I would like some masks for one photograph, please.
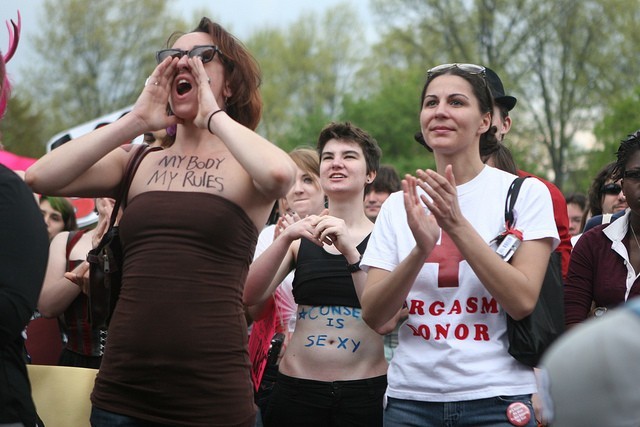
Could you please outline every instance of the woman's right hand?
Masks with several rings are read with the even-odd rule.
[[[167,112],[167,107],[172,87],[173,79],[176,73],[178,58],[168,57],[161,62],[147,79],[142,92],[139,96],[130,114],[133,114],[144,122],[146,129],[153,131],[167,127],[182,122],[179,118],[173,115],[169,116]]]
[[[82,293],[86,295],[88,294],[89,286],[89,263],[86,261],[84,261],[73,270],[69,272],[64,273],[64,277],[75,284],[80,288]]]
[[[416,241],[417,248],[426,254],[430,253],[440,236],[440,228],[434,216],[425,212],[425,206],[417,192],[418,180],[414,177],[407,174],[402,181],[402,186],[404,197],[404,201],[408,224]]]
[[[96,248],[99,244],[107,230],[110,221],[110,217],[104,217],[99,220],[94,233],[92,237],[92,248]]]
[[[280,238],[285,237],[291,242],[301,238],[305,238],[317,244],[322,245],[315,236],[315,227],[318,221],[319,216],[313,215],[301,219],[297,213],[287,213],[280,218],[278,225],[281,229],[280,234]]]

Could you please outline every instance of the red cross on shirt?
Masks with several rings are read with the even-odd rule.
[[[459,263],[464,260],[462,255],[448,234],[443,229],[441,236],[440,244],[437,244],[425,261],[425,263],[433,263],[438,264],[438,287],[459,287]]]

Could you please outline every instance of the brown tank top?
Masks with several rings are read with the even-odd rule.
[[[255,226],[242,209],[228,200],[211,194],[187,192],[153,191],[140,194],[130,201],[120,223],[124,252],[123,288],[110,325],[106,349],[92,396],[93,405],[104,410],[164,424],[186,426],[251,426],[255,415],[247,342],[247,330],[242,302],[242,292],[258,236]]]

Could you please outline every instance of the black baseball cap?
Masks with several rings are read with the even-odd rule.
[[[485,73],[488,84],[492,94],[494,98],[495,103],[505,108],[509,111],[513,109],[517,103],[517,99],[515,97],[507,95],[505,93],[503,85],[498,75],[494,71],[487,67],[485,67]]]

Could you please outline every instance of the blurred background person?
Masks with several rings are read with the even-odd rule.
[[[45,318],[37,309],[27,327],[26,347],[29,357],[30,363],[40,365],[56,365],[61,355],[65,339],[56,318]],[[75,208],[67,198],[42,195],[39,199],[40,209],[46,225],[50,242],[60,233],[77,231]]]
[[[44,196],[40,196],[39,202],[41,211],[48,230],[49,238],[51,240],[59,233],[63,231],[72,231],[77,229],[77,224],[75,212],[75,208],[67,198],[63,197]]]
[[[588,193],[589,209],[591,216],[612,214],[622,211],[628,207],[626,199],[623,193],[620,181],[613,178],[613,172],[616,162],[611,162],[603,167],[594,178]]]
[[[640,394],[637,387],[640,382],[640,370],[637,365],[640,358],[640,298],[636,297],[623,306],[619,307],[601,319],[592,319],[566,333],[557,340],[546,353],[541,362],[544,373],[538,376],[540,392],[544,397],[546,412],[553,415],[550,426],[559,427],[605,426],[610,427],[635,427],[640,425]]]
[[[585,194],[575,192],[568,195],[565,199],[567,206],[567,211],[569,219],[569,233],[572,237],[581,233],[584,225],[583,222],[585,212],[587,208],[587,199]]]
[[[503,143],[499,143],[491,150],[495,150],[488,154],[481,155],[482,161],[486,164],[492,167],[506,171],[515,175],[517,175],[517,168],[511,152]]]
[[[620,182],[613,179],[613,170],[615,166],[615,161],[604,166],[595,177],[590,188],[588,195],[588,211],[585,215],[583,233],[598,225],[611,223],[624,215],[628,205]]]
[[[497,127],[496,137],[501,144],[487,151],[497,150],[494,156],[496,160],[495,166],[503,170],[513,173],[512,168],[516,166],[506,146],[503,148],[505,138],[512,126],[512,120],[510,113],[517,103],[517,98],[506,94],[503,84],[497,73],[490,68],[486,68],[486,76],[490,91],[494,98],[494,106],[492,118],[492,125]],[[569,260],[571,251],[571,237],[568,231],[569,227],[566,204],[564,195],[556,185],[549,181],[525,171],[517,169],[515,174],[521,177],[528,176],[534,177],[545,184],[551,196],[554,214],[554,219],[560,240],[560,244],[556,247],[555,251],[561,258],[562,275],[564,279],[568,271]],[[484,146],[481,150],[481,156],[488,150]]]
[[[287,275],[277,288],[273,296],[263,303],[248,307],[248,312],[253,322],[249,342],[249,349],[252,362],[252,374],[256,390],[256,402],[262,415],[266,412],[269,398],[277,376],[279,360],[283,355],[295,326],[297,306],[292,291],[295,270]],[[325,195],[320,185],[319,170],[319,156],[313,148],[296,148],[288,154],[297,166],[296,178],[294,185],[279,203],[279,209],[282,213],[276,224],[269,225],[260,233],[254,256],[255,260],[268,248],[284,229],[286,225],[283,217],[287,213],[294,213],[302,219],[310,215],[319,215],[325,207]]]
[[[609,224],[598,225],[582,234],[572,251],[569,273],[565,286],[565,320],[568,327],[583,321],[591,314],[599,315],[616,306],[622,304],[632,297],[640,295],[640,241],[637,236],[640,232],[640,131],[636,131],[622,142],[617,154],[617,160],[611,169],[609,181],[621,184],[622,190],[628,197],[629,207],[621,218]]]
[[[106,340],[106,330],[93,328],[88,319],[88,303],[87,290],[65,277],[65,273],[72,272],[81,277],[88,267],[85,262],[87,254],[99,241],[106,230],[113,210],[114,200],[109,198],[96,198],[95,205],[98,216],[98,226],[88,231],[80,230],[59,233],[51,242],[48,265],[43,287],[38,304],[38,310],[43,317],[58,320],[65,342],[58,363],[60,365],[99,369]]]
[[[401,188],[399,175],[393,166],[389,165],[381,165],[378,170],[375,180],[365,188],[364,205],[366,216],[373,222],[375,222],[383,202],[388,198],[390,194],[400,190]]]
[[[168,128],[152,132],[148,132],[143,135],[143,141],[147,144],[153,147],[157,146],[162,148],[166,148],[170,147],[173,143],[175,139],[175,132],[176,130],[173,126]]]
[[[373,182],[365,187],[364,207],[366,216],[373,222],[375,222],[382,205],[391,194],[401,189],[401,184],[399,176],[395,168],[390,165],[380,165],[376,177]],[[384,344],[385,358],[390,361],[398,344],[398,330],[405,317],[401,317],[393,330],[384,336]]]

